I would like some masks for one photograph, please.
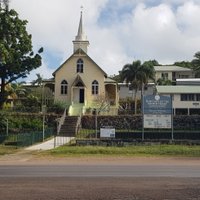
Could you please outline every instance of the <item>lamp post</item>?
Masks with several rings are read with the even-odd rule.
[[[43,122],[43,142],[45,138],[45,120],[46,106],[44,102],[45,98],[44,100],[44,82],[42,85],[42,100],[41,98],[42,104],[42,108]]]

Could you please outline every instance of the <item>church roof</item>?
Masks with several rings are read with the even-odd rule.
[[[93,64],[97,66],[97,68],[99,68],[102,72],[106,78],[107,76],[106,72],[102,69],[101,68],[101,67],[97,65],[95,61],[86,54],[82,49],[79,49],[74,53],[62,64],[61,65],[56,71],[54,71],[52,75],[55,76],[55,75],[63,66],[65,64],[72,58],[75,56],[79,55],[83,56],[83,55],[87,57]]]
[[[81,77],[79,76],[81,75],[77,75],[77,76],[74,81],[72,85],[73,86],[81,87],[80,86],[86,87]]]

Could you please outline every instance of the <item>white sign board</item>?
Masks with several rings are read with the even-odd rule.
[[[103,138],[115,138],[115,129],[113,128],[101,128],[100,131],[100,137]]]
[[[144,114],[144,127],[147,128],[171,128],[171,115],[158,115]]]

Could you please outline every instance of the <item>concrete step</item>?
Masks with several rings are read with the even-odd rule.
[[[76,116],[66,116],[66,117],[62,126],[61,127],[59,135],[63,135],[72,137],[73,136],[74,138],[76,131],[76,127],[78,119],[78,117]]]

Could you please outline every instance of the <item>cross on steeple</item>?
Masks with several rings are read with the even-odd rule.
[[[81,6],[80,9],[81,7],[81,12],[83,12],[83,8],[85,7]]]

